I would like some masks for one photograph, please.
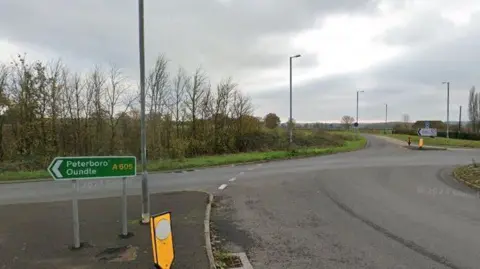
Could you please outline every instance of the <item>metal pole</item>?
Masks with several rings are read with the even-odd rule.
[[[142,223],[149,223],[150,219],[150,203],[148,185],[147,158],[146,153],[146,133],[145,110],[145,57],[144,34],[144,0],[138,0],[139,16],[139,43],[140,77],[141,110],[141,152],[142,174]]]
[[[293,141],[293,128],[292,109],[292,57],[290,57],[289,59],[289,63],[290,79],[289,77],[290,83],[290,105],[289,122],[289,144],[291,145]]]
[[[447,132],[446,137],[449,138],[449,90],[450,82],[447,82]]]
[[[461,122],[462,110],[462,106],[460,105],[459,119],[458,134],[460,134],[461,130]],[[458,135],[457,138],[459,138]]]
[[[356,120],[357,126],[355,127],[355,131],[358,132],[358,112],[359,96],[359,91],[357,91],[356,102]]]
[[[385,104],[385,135],[387,131],[387,125],[388,125],[387,121],[388,117],[388,104]]]
[[[126,177],[123,177],[122,180],[122,231],[121,235],[125,237],[128,236],[127,217],[127,181]]]
[[[79,222],[78,201],[78,196],[79,188],[77,180],[72,180],[72,187],[73,191],[72,198],[72,204],[73,224],[74,244],[73,248],[80,248],[80,243]]]

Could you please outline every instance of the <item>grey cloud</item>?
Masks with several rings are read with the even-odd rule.
[[[381,36],[377,38],[388,44],[395,45],[417,45],[433,41],[439,38],[451,35],[455,30],[455,25],[450,21],[444,18],[437,12],[429,11],[416,15],[413,20],[409,21],[404,25],[389,30]]]
[[[259,50],[255,47],[261,38],[275,35],[284,36],[313,25],[318,16],[322,16],[332,12],[374,12],[378,0],[338,0],[334,1],[302,0],[267,0],[263,1],[251,0],[232,0],[227,5],[214,0],[189,0],[161,1],[145,0],[145,18],[147,63],[151,63],[157,54],[165,53],[169,59],[191,70],[200,64],[213,73],[218,72],[232,75],[241,69],[273,67],[280,63],[279,51]],[[94,62],[107,61],[129,68],[136,68],[138,44],[137,29],[137,1],[117,0],[98,1],[94,0],[71,1],[59,0],[2,0],[0,4],[0,36],[16,41],[35,44],[59,52],[60,55],[71,54],[83,59],[90,59]],[[292,51],[288,44],[270,44],[282,47],[286,56]]]
[[[441,81],[451,81],[450,99],[451,97],[451,119],[456,119],[458,115],[459,105],[467,106],[468,92],[472,85],[480,85],[480,55],[476,52],[480,44],[480,15],[477,14],[468,30],[464,32],[463,36],[430,45],[426,47],[413,48],[407,53],[364,71],[351,74],[339,75],[317,80],[311,81],[303,85],[296,85],[294,89],[294,118],[307,121],[330,120],[339,120],[345,114],[354,115],[356,103],[356,89],[362,89],[366,91],[360,95],[360,119],[371,120],[382,120],[384,116],[384,104],[388,102],[391,120],[400,120],[403,113],[409,114],[412,120],[417,119],[435,119],[446,120],[446,87]],[[288,118],[288,87],[254,94],[253,98],[256,102],[257,110],[261,115],[276,110],[283,119]]]

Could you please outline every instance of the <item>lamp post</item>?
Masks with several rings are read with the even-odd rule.
[[[388,122],[387,124],[388,118],[388,104],[385,103],[385,133],[384,131],[385,135],[387,132],[387,128]]]
[[[460,104],[459,109],[459,118],[458,133],[457,138],[458,140],[461,130],[461,123],[462,111],[462,107]]]
[[[356,103],[356,126],[357,124],[356,129],[358,133],[359,122],[358,124],[358,122],[359,118],[358,120],[358,113],[359,109],[358,111],[359,101],[359,93],[363,93],[364,91],[362,90],[358,91],[357,89],[356,95],[357,93],[356,98],[357,96]]]
[[[447,126],[446,137],[449,138],[449,94],[450,86],[450,82],[442,82],[442,84],[447,84],[447,124],[446,122]]]
[[[140,74],[140,84],[141,118],[140,123],[141,127],[141,156],[142,178],[141,184],[142,188],[142,206],[141,221],[144,225],[150,222],[150,200],[148,186],[148,178],[146,154],[146,134],[145,111],[145,56],[144,33],[144,0],[138,0],[139,22],[139,52]]]
[[[293,141],[293,127],[292,108],[292,59],[301,57],[300,53],[296,55],[292,56],[289,57],[290,77],[290,104],[289,123],[289,144],[291,145]]]

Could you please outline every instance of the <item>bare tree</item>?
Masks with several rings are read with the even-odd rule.
[[[147,77],[147,100],[149,107],[149,126],[152,126],[147,130],[148,134],[148,138],[147,140],[151,149],[150,156],[158,158],[162,151],[162,140],[166,140],[168,144],[169,138],[167,132],[170,128],[166,125],[165,120],[167,117],[168,109],[170,109],[170,97],[169,76],[167,69],[168,61],[162,55],[157,58],[154,66]]]
[[[342,117],[341,122],[344,125],[345,129],[350,129],[351,125],[354,123],[355,119],[351,116],[346,115]]]
[[[108,117],[110,129],[110,142],[109,153],[112,154],[114,153],[115,149],[116,130],[120,119],[117,115],[122,115],[129,109],[133,102],[134,102],[135,98],[127,98],[126,94],[129,89],[125,82],[125,78],[121,72],[120,69],[113,65],[112,65],[110,69],[108,81],[108,85],[105,92],[106,102],[108,109]]]
[[[202,68],[197,68],[192,78],[192,82],[187,89],[186,93],[187,99],[185,103],[186,107],[189,112],[192,124],[191,127],[191,136],[196,139],[197,136],[196,129],[197,121],[197,117],[199,108],[199,104],[205,92],[205,87],[207,82],[207,78],[205,73]]]
[[[104,131],[103,119],[104,121],[105,111],[103,101],[104,100],[103,96],[105,92],[105,85],[107,80],[104,73],[99,66],[95,66],[93,70],[89,75],[87,82],[87,92],[86,90],[87,100],[88,119],[86,123],[88,129],[90,127],[89,122],[93,120],[94,121],[92,126],[95,130],[94,134],[89,136],[90,151],[96,154],[102,153],[104,150],[104,141],[102,141],[102,134]]]
[[[228,139],[229,137],[225,135],[226,131],[227,122],[229,115],[229,106],[232,96],[232,95],[238,85],[234,83],[231,78],[227,78],[222,80],[217,86],[216,98],[215,102],[214,123],[214,131],[215,151],[220,152],[224,151],[228,147],[229,143]]]
[[[169,75],[167,69],[168,62],[163,55],[158,57],[153,68],[150,73],[147,80],[148,93],[147,95],[150,108],[149,113],[151,117],[158,115],[156,114],[162,115],[164,112],[164,108],[168,105],[167,99],[169,95]]]
[[[237,122],[237,126],[236,130],[239,134],[243,134],[244,130],[244,124],[246,115],[247,116],[251,116],[253,113],[253,108],[250,97],[244,95],[240,90],[236,89],[233,94],[232,108],[232,118],[236,120]]]
[[[52,144],[54,152],[51,152],[56,155],[59,150],[58,139],[57,124],[59,116],[62,122],[61,125],[63,124],[64,115],[58,115],[66,110],[59,108],[64,105],[62,93],[62,88],[67,86],[62,84],[61,77],[63,75],[68,76],[66,68],[59,59],[58,61],[52,62],[48,65],[47,82],[49,85],[49,92],[45,91],[43,97],[48,99],[48,105],[49,109],[48,113],[51,118],[51,128],[50,128]],[[50,138],[45,137],[46,140]],[[65,143],[65,140],[61,141]],[[64,150],[64,144],[62,148]]]
[[[86,154],[82,149],[83,138],[83,134],[87,130],[82,130],[82,121],[85,117],[84,110],[85,110],[85,106],[83,98],[84,96],[84,84],[80,74],[73,74],[72,76],[68,76],[68,74],[64,73],[63,78],[66,86],[64,95],[65,97],[66,109],[68,112],[68,116],[71,120],[73,135],[73,142],[74,146],[73,151],[74,154]]]
[[[181,137],[180,130],[181,127],[183,131],[183,126],[182,115],[184,110],[185,96],[186,89],[190,87],[190,81],[183,68],[179,68],[176,75],[173,80],[172,104],[173,104],[172,108],[172,112],[174,116],[175,125],[176,133],[176,137],[179,138]]]

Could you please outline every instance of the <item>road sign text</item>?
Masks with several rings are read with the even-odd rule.
[[[55,180],[91,179],[100,178],[108,178],[117,177],[119,178],[136,176],[136,158],[133,156],[88,156],[84,157],[58,157],[54,159],[48,168],[48,170]]]

